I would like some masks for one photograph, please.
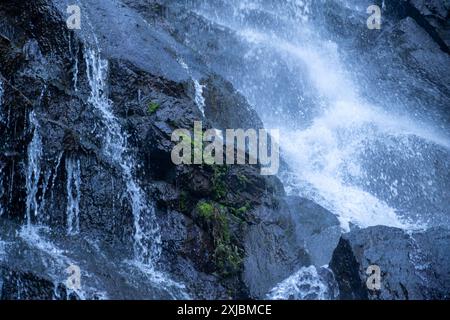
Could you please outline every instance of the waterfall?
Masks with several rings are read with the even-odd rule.
[[[205,116],[205,99],[203,95],[203,92],[206,86],[207,85],[202,85],[192,74],[191,69],[190,71],[189,67],[182,58],[178,58],[178,62],[182,67],[182,68],[186,70],[190,76],[192,80],[194,85],[195,93],[194,100],[201,113],[204,118]]]
[[[361,55],[342,46],[320,15],[311,18],[313,7],[330,11],[329,1],[287,0],[228,0],[211,2],[199,0],[195,3],[186,4],[187,8],[213,25],[202,30],[207,35],[199,34],[196,28],[185,34],[184,44],[205,55],[212,69],[226,78],[244,95],[260,116],[267,128],[280,128],[280,149],[288,167],[279,174],[288,194],[311,199],[337,216],[345,233],[354,225],[364,227],[383,225],[413,230],[442,225],[449,226],[448,209],[448,193],[450,182],[447,175],[450,150],[449,128],[428,120],[427,114],[418,114],[410,105],[400,105],[396,100],[380,94],[376,96],[377,86],[366,81],[361,70],[352,65]],[[311,266],[302,269],[277,285],[266,297],[273,299],[332,299],[337,296],[327,279],[323,279],[315,267]],[[384,76],[391,66],[396,69],[395,62],[385,60],[385,65],[380,66],[368,64],[366,73],[375,72]],[[415,74],[412,70],[404,82],[416,83]],[[433,84],[426,84],[424,91],[434,92]],[[204,39],[217,39],[215,45],[205,44]],[[414,97],[423,105],[429,104],[426,98]],[[346,33],[346,25],[335,25]],[[399,96],[404,93],[392,88]],[[347,4],[336,2],[336,7]],[[365,13],[365,8],[358,7],[361,12]],[[356,10],[347,6],[346,10]],[[410,67],[401,65],[402,69]]]
[[[2,200],[4,195],[3,178],[3,170],[4,166],[3,163],[0,162],[0,218],[3,215],[4,211],[3,204]]]
[[[131,264],[148,276],[150,281],[156,284],[174,298],[188,299],[189,295],[185,291],[185,286],[174,281],[166,274],[155,268],[161,254],[161,238],[160,229],[156,217],[154,206],[147,198],[133,174],[133,169],[137,167],[135,160],[127,148],[127,139],[122,131],[120,123],[113,113],[112,108],[112,103],[105,94],[107,90],[106,81],[108,62],[102,59],[98,51],[87,49],[85,54],[87,69],[87,76],[91,90],[89,101],[94,108],[100,112],[104,128],[103,137],[103,147],[105,155],[112,160],[113,164],[119,167],[125,185],[128,198],[130,202],[133,216],[134,228],[133,246],[134,258]]]
[[[205,117],[205,99],[203,96],[203,91],[205,86],[200,84],[198,80],[192,80],[194,81],[195,91],[195,101],[198,107],[201,112],[203,117]]]
[[[444,213],[448,206],[445,194],[438,196],[436,190],[445,190],[450,184],[442,175],[436,175],[433,164],[442,157],[449,158],[450,140],[445,132],[439,131],[438,125],[412,118],[383,97],[379,97],[379,105],[367,99],[373,88],[359,86],[359,75],[344,61],[342,48],[335,42],[324,37],[328,32],[322,26],[320,19],[310,19],[312,1],[276,1],[264,0],[242,1],[236,0],[213,3],[201,1],[191,8],[194,12],[230,31],[230,35],[219,34],[215,36],[226,37],[228,59],[222,59],[224,52],[206,51],[212,68],[229,79],[256,109],[267,127],[281,129],[280,145],[282,154],[289,166],[289,170],[279,173],[288,193],[308,198],[328,209],[338,217],[344,230],[349,231],[351,224],[363,227],[382,225],[411,229],[422,228],[449,222]],[[193,33],[187,34],[185,43],[199,52],[208,50],[202,41],[203,37]],[[411,190],[418,195],[416,199],[411,197]],[[235,46],[229,45],[235,41]]]
[[[99,53],[90,49],[85,52],[87,68],[87,75],[91,90],[89,101],[100,113],[102,117],[102,122],[105,130],[104,135],[104,151],[107,157],[111,159],[113,163],[119,166],[132,209],[134,224],[134,258],[137,262],[147,266],[153,269],[158,260],[161,252],[161,237],[158,223],[156,222],[155,210],[152,204],[147,200],[144,192],[140,187],[133,175],[133,171],[136,166],[135,161],[127,150],[127,143],[126,138],[121,128],[119,121],[113,114],[111,103],[105,94],[107,88],[105,82],[107,73],[108,65],[107,61],[101,59]]]
[[[51,184],[50,188],[51,192],[50,198],[51,202],[52,205],[53,203],[54,197],[54,193],[56,182],[57,177],[59,168],[61,164],[62,159],[64,154],[64,152],[60,152],[60,153],[57,159],[52,176]]]
[[[80,204],[81,190],[81,179],[80,160],[75,160],[71,158],[66,159],[66,169],[67,179],[66,183],[67,197],[67,231],[69,235],[78,234],[80,230],[79,221]]]
[[[29,121],[31,125],[31,130],[33,130],[33,137],[28,147],[27,154],[26,186],[26,223],[27,227],[31,227],[33,219],[37,217],[39,212],[38,197],[39,185],[41,174],[41,165],[40,161],[42,156],[42,143],[39,131],[40,127],[34,111],[31,111],[29,117]]]

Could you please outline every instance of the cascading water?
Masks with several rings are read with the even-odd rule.
[[[194,81],[195,91],[195,101],[201,112],[204,118],[205,114],[205,110],[204,112],[205,106],[205,100],[203,96],[204,85],[200,84],[198,80],[192,80]]]
[[[203,91],[204,91],[206,85],[203,85],[192,75],[188,65],[186,64],[182,58],[179,58],[178,61],[182,67],[184,69],[189,73],[192,79],[194,85],[195,93],[194,101],[202,114],[203,117],[205,117],[205,99],[203,95]]]
[[[135,161],[127,149],[127,142],[118,120],[112,112],[111,103],[105,95],[106,89],[105,79],[106,79],[108,65],[107,61],[100,58],[100,53],[90,49],[85,52],[87,71],[87,75],[91,89],[91,93],[89,101],[101,114],[104,127],[104,153],[111,159],[114,164],[119,166],[131,206],[134,220],[134,239],[133,243],[134,257],[132,264],[150,276],[151,281],[158,284],[161,288],[165,290],[174,298],[179,297],[188,298],[188,295],[184,292],[185,286],[172,280],[164,273],[156,270],[156,265],[161,253],[161,236],[159,226],[156,219],[155,208],[146,197],[145,193],[140,187],[133,174],[133,170],[137,167]]]
[[[0,123],[2,123],[6,120],[4,120],[3,103],[3,99],[4,91],[3,82],[0,78]]]
[[[67,231],[69,235],[78,234],[80,230],[79,220],[81,189],[81,178],[80,161],[70,158],[66,160],[66,165],[67,181],[66,185],[67,193]]]
[[[279,128],[281,132],[281,150],[290,170],[279,173],[288,192],[312,199],[337,215],[344,230],[348,230],[353,223],[362,227],[385,225],[409,229],[449,223],[444,211],[449,206],[445,191],[437,197],[436,189],[447,190],[450,183],[445,176],[435,174],[434,164],[438,158],[449,158],[450,140],[444,132],[440,132],[430,123],[410,119],[408,115],[397,113],[392,106],[387,111],[382,108],[390,103],[384,101],[378,106],[365,100],[365,94],[371,87],[359,87],[357,75],[350,66],[343,64],[343,49],[336,43],[325,38],[321,20],[310,19],[312,1],[273,1],[267,0],[239,1],[212,3],[199,1],[189,9],[229,31],[218,36],[227,46],[226,60],[221,50],[208,50],[197,33],[187,34],[184,42],[199,52],[205,51],[214,69],[229,79],[243,93],[258,112],[268,128]],[[411,190],[418,195],[416,200],[411,197]]]
[[[153,269],[160,255],[161,249],[161,238],[159,230],[159,226],[156,220],[154,207],[147,200],[144,193],[135,179],[133,175],[133,170],[136,166],[133,158],[127,153],[126,140],[119,123],[111,109],[111,103],[105,95],[106,89],[105,82],[108,65],[106,61],[101,59],[98,53],[92,50],[87,50],[86,55],[87,75],[91,89],[90,103],[101,113],[104,127],[104,151],[114,164],[119,166],[125,183],[132,210],[134,221],[134,257],[136,261]]]
[[[429,121],[426,115],[418,116],[416,111],[405,112],[408,108],[381,95],[374,104],[372,91],[376,90],[370,84],[360,85],[360,75],[349,62],[355,53],[345,51],[329,34],[321,18],[311,17],[313,6],[324,6],[326,1],[290,0],[283,1],[261,0],[235,0],[211,2],[199,0],[183,5],[216,26],[203,28],[200,37],[196,28],[184,35],[184,43],[206,57],[213,69],[231,81],[256,109],[268,128],[279,128],[281,132],[280,147],[289,169],[279,173],[288,193],[308,198],[328,209],[338,217],[344,232],[349,230],[353,224],[362,227],[385,225],[410,230],[440,225],[450,225],[448,215],[450,178],[447,173],[450,154],[449,128]],[[325,293],[326,288],[313,266],[301,270],[274,288],[267,297],[286,299],[292,297],[298,299],[313,298],[333,298]],[[216,38],[217,42],[214,47],[202,39]],[[410,76],[410,81],[414,84],[414,76]],[[421,104],[428,105],[425,99]],[[425,90],[433,91],[432,87]]]
[[[38,216],[39,210],[38,195],[40,178],[41,176],[41,166],[40,162],[42,155],[42,143],[39,131],[39,123],[33,110],[28,117],[33,131],[33,137],[28,147],[28,156],[26,180],[26,188],[27,192],[26,201],[26,226],[29,228],[32,224],[34,219]]]

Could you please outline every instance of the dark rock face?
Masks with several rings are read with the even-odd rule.
[[[210,299],[261,297],[278,281],[311,262],[306,249],[297,245],[295,223],[286,210],[283,187],[277,178],[260,176],[258,166],[174,166],[170,160],[172,130],[180,128],[191,129],[195,120],[203,120],[205,128],[262,128],[262,123],[243,97],[226,81],[200,65],[194,54],[166,34],[157,17],[148,24],[142,17],[161,15],[160,6],[144,6],[140,15],[136,7],[121,6],[111,1],[87,1],[84,10],[103,11],[103,15],[89,14],[90,22],[96,31],[102,61],[108,61],[104,88],[98,94],[107,96],[116,122],[127,139],[125,153],[137,161],[132,174],[150,202],[154,204],[161,237],[161,255],[156,268],[171,278],[158,286],[151,275],[127,262],[133,259],[133,248],[136,219],[127,191],[127,177],[123,173],[123,165],[105,152],[106,123],[92,101],[93,90],[89,72],[94,72],[88,62],[95,47],[89,29],[74,33],[65,27],[64,8],[57,2],[43,0],[28,4],[5,1],[0,4],[1,25],[6,27],[0,31],[0,80],[2,84],[1,159],[1,225],[0,276],[1,297],[7,299],[94,299],[101,298],[124,299],[159,299],[187,297]],[[79,162],[79,235],[68,234],[69,208],[73,203],[74,173]],[[65,287],[66,269],[71,263],[81,267],[84,282],[83,293],[70,291]],[[195,99],[194,74],[206,86],[204,92],[206,118],[203,118]],[[177,54],[192,58],[187,69],[178,61]],[[149,104],[158,105],[150,113]]]
[[[341,235],[341,228],[338,220],[333,214],[311,201],[306,199],[291,196],[281,198],[276,209],[266,209],[259,212],[263,223],[250,226],[245,240],[247,257],[245,261],[245,271],[244,278],[253,297],[260,297],[266,294],[279,283],[293,275],[292,270],[298,271],[303,266],[317,267],[320,277],[327,279],[325,286],[334,286],[333,281],[325,276],[328,272],[320,267],[329,264],[333,252]],[[324,293],[322,299],[331,299],[333,294]],[[288,282],[301,281],[290,278]],[[303,295],[299,293],[298,298]]]
[[[329,264],[333,252],[336,247],[342,232],[340,224],[335,215],[310,200],[296,197],[289,197],[287,200],[287,206],[295,223],[296,243],[303,244],[311,258],[311,264],[317,267],[321,267]]]
[[[330,266],[339,285],[341,299],[376,299],[411,300],[434,299],[450,299],[450,288],[449,279],[450,269],[448,248],[450,243],[450,234],[448,230],[440,228],[409,234],[399,229],[384,227],[373,227],[362,230],[357,230],[343,236],[334,252]],[[366,284],[368,277],[365,270],[372,265],[378,265],[381,270],[381,290],[369,290]]]

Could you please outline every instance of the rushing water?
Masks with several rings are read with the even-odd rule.
[[[450,203],[450,142],[448,125],[439,122],[439,117],[429,118],[428,112],[407,103],[408,99],[401,99],[403,92],[386,83],[391,96],[376,91],[384,85],[369,83],[361,69],[354,66],[355,61],[364,61],[359,55],[341,44],[325,25],[322,17],[313,17],[312,5],[323,6],[326,1],[294,0],[249,0],[205,1],[185,1],[184,8],[205,19],[205,27],[197,25],[183,35],[184,43],[205,57],[213,69],[232,82],[254,107],[268,128],[279,128],[281,132],[280,144],[283,156],[289,168],[279,173],[288,193],[308,198],[328,209],[339,218],[344,233],[354,225],[362,227],[385,225],[410,230],[450,224],[448,210]],[[326,279],[322,279],[315,267],[305,267],[279,284],[267,296],[273,299],[330,299],[336,296]],[[404,72],[401,77],[406,84],[416,83],[416,75],[409,65],[398,65],[389,58],[382,60],[383,64],[367,63],[365,72],[381,74],[388,68]],[[339,3],[356,15],[365,14],[365,8],[351,0]],[[429,99],[415,97],[414,104],[429,106]],[[424,79],[424,90],[432,93],[436,90]],[[342,25],[335,25],[335,30],[347,28]],[[446,104],[445,97],[436,107]]]
[[[344,233],[354,224],[361,226],[386,225],[410,230],[443,224],[450,225],[447,214],[450,203],[450,143],[448,126],[432,122],[427,116],[402,105],[386,96],[373,99],[375,89],[349,61],[354,57],[322,27],[323,21],[312,17],[312,0],[222,0],[173,1],[202,17],[213,28],[194,28],[181,36],[186,44],[203,56],[213,70],[231,81],[256,109],[267,127],[281,129],[280,141],[284,159],[289,166],[279,174],[288,193],[312,199],[335,214],[339,218]],[[184,286],[172,281],[168,275],[157,270],[157,264],[161,254],[161,235],[153,204],[141,187],[135,171],[138,164],[127,144],[127,137],[120,120],[114,115],[113,106],[107,95],[108,61],[102,59],[99,50],[85,49],[84,54],[90,92],[89,101],[93,112],[98,115],[104,155],[121,175],[133,216],[133,257],[131,262],[113,265],[134,274],[137,267],[151,283],[174,298],[188,298]],[[78,262],[70,256],[73,252],[50,240],[52,231],[40,225],[39,221],[45,209],[49,189],[51,206],[59,169],[66,172],[65,189],[67,193],[66,233],[75,240],[80,231],[80,202],[83,198],[82,164],[76,156],[60,153],[52,170],[43,167],[43,126],[37,109],[29,114],[29,128],[32,138],[27,150],[26,167],[25,227],[18,234],[26,244],[39,250],[44,264],[49,263],[48,274],[55,284],[65,282],[64,268]],[[320,270],[310,265],[301,269],[271,290],[267,297],[273,299],[332,299],[338,295]],[[181,57],[178,62],[190,73],[194,87],[194,100],[204,116],[205,104],[202,81],[193,75]],[[78,61],[79,47],[70,47],[75,62],[71,73],[74,91],[81,91],[81,70],[84,65]],[[420,270],[425,268],[426,260],[422,252],[416,249],[411,259]],[[83,299],[103,291],[87,287],[76,293]],[[0,80],[0,122],[4,123],[6,115],[2,107],[4,85]],[[0,260],[10,246],[0,241]],[[0,162],[0,200],[4,193],[2,180],[3,168]],[[415,81],[412,74],[405,82]],[[419,104],[427,104],[418,98]],[[0,215],[4,212],[0,203]]]
[[[185,43],[207,57],[213,69],[226,77],[243,93],[258,112],[268,128],[279,128],[281,132],[280,142],[283,155],[290,169],[279,174],[289,193],[312,199],[337,215],[344,230],[348,230],[353,223],[362,227],[385,225],[413,229],[436,225],[449,224],[448,215],[450,177],[447,173],[450,156],[450,141],[447,129],[442,130],[442,125],[428,121],[426,115],[410,117],[404,110],[408,108],[384,97],[379,97],[379,105],[373,103],[373,89],[370,85],[360,86],[360,75],[347,61],[352,54],[326,36],[330,31],[324,31],[321,20],[312,18],[311,1],[232,0],[215,2],[201,1],[188,4],[188,8],[217,26],[202,29],[203,34],[193,31],[185,35]],[[219,45],[210,50],[203,39],[216,38]],[[412,75],[404,81],[415,81]]]

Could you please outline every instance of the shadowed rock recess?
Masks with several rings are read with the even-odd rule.
[[[217,1],[215,9],[206,1],[80,0],[81,30],[71,30],[66,26],[68,1],[37,0],[33,1],[1,0],[0,11],[0,299],[450,299],[450,146],[448,135],[433,140],[425,129],[406,133],[378,132],[378,126],[365,119],[360,127],[333,127],[333,133],[319,126],[318,140],[310,144],[309,128],[331,121],[321,121],[333,99],[354,103],[354,97],[333,84],[314,81],[327,69],[311,52],[296,52],[298,44],[287,42],[298,33],[292,22],[320,23],[320,29],[314,29],[326,44],[317,51],[339,53],[344,63],[366,91],[363,98],[369,104],[384,96],[380,107],[391,111],[389,102],[399,106],[400,114],[423,120],[448,134],[450,123],[449,1],[383,1],[384,30],[368,32],[365,9],[338,1],[248,1]],[[174,165],[171,159],[173,130],[182,128],[192,130],[194,121],[203,121],[203,129],[256,129],[284,127],[290,134],[281,136],[281,170],[277,176],[261,176],[260,165]],[[381,268],[381,290],[368,290],[366,269],[373,264]],[[362,149],[336,166],[322,162],[350,155],[339,152],[347,142]],[[329,153],[321,153],[332,139],[341,139]],[[298,40],[315,43],[306,31]],[[317,172],[336,171],[334,176],[317,176]],[[390,73],[380,67],[388,59]],[[332,83],[345,83],[338,77],[330,77]],[[80,271],[80,283],[72,282]],[[329,43],[338,43],[341,51]]]

